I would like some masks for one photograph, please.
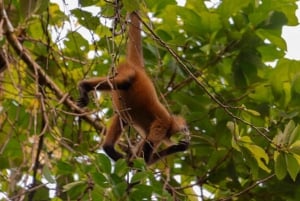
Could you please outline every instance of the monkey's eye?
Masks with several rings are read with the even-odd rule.
[[[181,132],[186,133],[184,134],[189,134],[190,132],[188,128],[189,127],[184,126],[186,127],[181,128]]]

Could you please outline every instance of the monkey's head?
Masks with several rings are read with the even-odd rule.
[[[183,117],[174,115],[172,117],[171,131],[170,133],[171,135],[175,133],[180,132],[184,134],[185,138],[184,142],[189,142],[191,137],[190,136],[190,132],[187,124],[185,119]]]

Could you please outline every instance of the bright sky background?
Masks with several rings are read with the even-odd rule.
[[[282,36],[283,36],[287,43],[287,51],[286,56],[287,58],[300,60],[300,25],[299,25],[295,27],[290,27],[286,26],[283,28],[283,32]],[[297,2],[298,8],[298,9],[296,12],[297,18],[298,16],[298,21],[300,21],[300,8],[299,10],[300,5],[300,1]]]
[[[290,59],[293,59],[300,60],[300,25],[291,27],[285,26],[285,28],[284,26],[282,35],[284,39],[285,39],[287,44],[287,48],[286,57]],[[67,10],[70,9],[77,7],[77,1],[71,0],[64,0],[65,3],[66,1],[67,6]],[[66,9],[66,5],[63,4],[63,0],[51,0],[51,2],[59,4],[61,9]],[[299,10],[300,5],[300,1],[297,1],[298,9],[296,12],[296,14],[300,22],[300,8]],[[211,5],[217,5],[220,0],[211,0]],[[184,5],[186,0],[175,0],[177,1],[179,5]]]

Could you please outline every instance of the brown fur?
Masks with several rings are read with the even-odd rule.
[[[118,140],[122,132],[122,128],[128,125],[132,126],[142,135],[144,140],[141,144],[139,150],[138,155],[143,155],[147,164],[151,164],[163,157],[173,153],[186,150],[189,143],[189,134],[185,120],[181,117],[171,115],[159,100],[156,91],[152,82],[145,72],[144,65],[141,41],[140,21],[137,12],[130,13],[131,22],[129,26],[126,60],[118,65],[116,76],[110,78],[104,77],[98,77],[84,80],[79,83],[80,98],[78,102],[78,106],[84,106],[89,102],[88,92],[92,90],[109,90],[112,95],[112,100],[115,112],[111,125],[106,134],[103,146],[104,150],[112,159],[117,160],[123,156],[113,148]],[[161,142],[165,141],[166,143],[171,144],[170,139],[171,135],[180,131],[186,133],[186,139],[178,144],[172,144],[164,150],[154,154],[153,153]]]

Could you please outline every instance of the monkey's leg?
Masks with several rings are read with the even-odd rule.
[[[158,120],[154,121],[150,129],[150,131],[143,145],[143,149],[144,159],[147,164],[152,160],[153,153],[155,150],[159,145],[166,137],[168,128],[168,123],[162,120]]]
[[[116,151],[114,147],[120,136],[122,132],[122,126],[126,126],[127,125],[123,122],[122,121],[116,113],[112,118],[112,122],[106,134],[105,140],[104,141],[103,148],[106,154],[115,161],[121,158],[123,158],[123,155],[120,153]]]

